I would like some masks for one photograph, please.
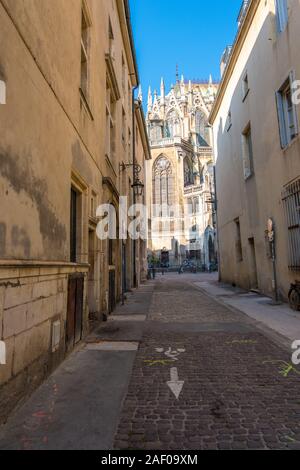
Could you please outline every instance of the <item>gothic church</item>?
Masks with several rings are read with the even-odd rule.
[[[207,83],[192,81],[186,82],[182,76],[181,81],[177,78],[176,83],[167,94],[163,78],[161,82],[160,95],[155,91],[153,96],[149,87],[146,120],[152,155],[152,160],[146,162],[147,192],[147,205],[150,211],[149,250],[161,259],[161,253],[167,254],[168,265],[172,267],[179,266],[186,260],[191,260],[199,267],[208,269],[216,262],[217,256],[216,252],[215,225],[213,205],[214,191],[214,171],[211,129],[208,124],[208,117],[216,96],[218,87],[211,78]],[[175,214],[169,207],[178,206],[181,212]],[[157,211],[156,207],[165,207]]]

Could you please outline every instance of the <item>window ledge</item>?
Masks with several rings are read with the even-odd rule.
[[[282,149],[283,153],[284,153],[288,152],[293,145],[297,142],[298,142],[300,138],[300,134],[297,134],[297,135],[288,145],[283,148]]]

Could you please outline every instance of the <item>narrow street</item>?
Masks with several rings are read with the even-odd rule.
[[[291,353],[267,327],[262,330],[256,321],[206,294],[200,284],[214,280],[214,275],[167,274],[147,283],[129,296],[125,306],[119,306],[108,322],[104,324],[76,351],[57,370],[9,420],[0,430],[0,449],[97,449],[135,450],[269,449],[300,449],[300,406],[299,391],[300,371],[290,365]]]

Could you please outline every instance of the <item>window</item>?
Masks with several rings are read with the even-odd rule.
[[[180,118],[177,112],[178,111],[172,110],[168,115],[166,121],[167,119],[167,130],[166,128],[167,137],[172,139],[175,137],[181,137],[181,125]]]
[[[236,257],[238,262],[242,262],[243,260],[242,242],[241,235],[240,219],[238,218],[234,221],[235,223],[235,228],[236,232],[235,237],[235,243]]]
[[[276,0],[276,10],[277,28],[279,33],[283,32],[285,29],[287,25],[288,21],[288,9],[287,0]]]
[[[90,197],[90,201],[89,214],[90,218],[95,219],[96,215],[97,205],[97,195],[94,190],[91,190]]]
[[[80,89],[86,100],[88,97],[88,88],[89,58],[89,48],[90,36],[89,38],[90,23],[88,19],[88,16],[84,8],[82,9],[81,32],[81,76]]]
[[[110,87],[107,80],[106,89],[106,154],[113,162],[115,151],[115,113],[116,105],[113,99]]]
[[[124,108],[122,108],[122,141],[124,147],[126,144],[126,114]]]
[[[164,204],[170,205],[170,206],[174,204],[175,194],[175,182],[171,162],[164,156],[160,156],[155,162],[153,168],[153,204],[162,206]]]
[[[254,171],[253,162],[253,153],[252,140],[251,125],[249,124],[242,134],[242,156],[243,160],[244,176],[245,180],[246,180],[253,175]]]
[[[276,94],[277,100],[277,105],[281,146],[283,148],[287,147],[298,134],[298,129],[297,110],[295,104],[293,104],[292,96],[292,92],[294,79],[294,73],[292,72],[287,80],[281,88]]]
[[[250,89],[249,88],[248,74],[246,73],[243,79],[242,84],[243,100],[245,100],[248,94]]]
[[[296,181],[288,185],[285,189],[283,193],[283,202],[284,204],[287,222],[288,234],[289,260],[289,269],[300,271],[300,177]]]

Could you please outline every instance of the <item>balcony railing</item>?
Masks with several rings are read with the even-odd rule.
[[[250,3],[250,0],[244,0],[241,7],[238,17],[238,28],[240,28],[242,24],[247,13],[248,8]]]
[[[150,145],[153,146],[160,146],[162,147],[170,145],[179,144],[183,141],[182,140],[181,137],[175,137],[173,138],[164,138],[157,140],[150,140]]]

